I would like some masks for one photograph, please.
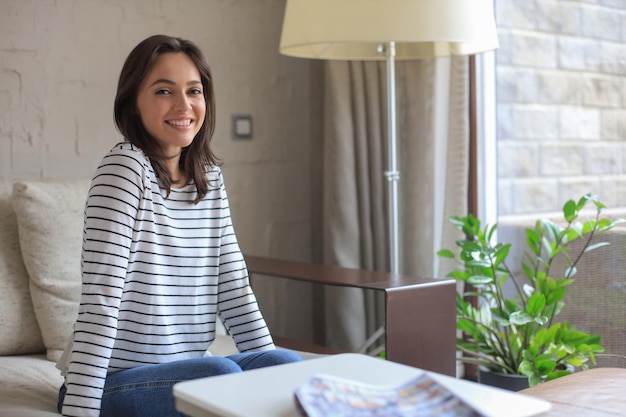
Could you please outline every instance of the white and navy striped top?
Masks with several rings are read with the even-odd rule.
[[[220,314],[241,352],[275,348],[249,284],[247,269],[233,230],[227,198],[220,169],[214,166],[208,173],[210,180],[209,192],[198,204],[192,203],[197,194],[194,183],[170,191],[169,196],[160,188],[150,162],[141,150],[126,142],[117,145],[104,157],[93,179],[86,206],[82,263],[82,295],[72,342],[59,364],[64,375],[67,391],[62,414],[66,416],[98,416],[105,377],[109,373],[148,364],[161,363],[204,356],[215,336],[216,314]]]

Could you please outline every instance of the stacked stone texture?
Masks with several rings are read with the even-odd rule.
[[[497,70],[498,197],[499,215],[528,214],[560,210],[566,200],[590,192],[598,194],[609,207],[626,207],[626,0],[496,0],[496,17],[501,47],[497,53]]]

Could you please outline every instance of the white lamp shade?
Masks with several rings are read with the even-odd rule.
[[[345,60],[382,60],[386,57],[378,52],[378,46],[388,42],[396,42],[396,59],[414,59],[454,55],[469,55],[496,49],[498,44],[493,8],[493,0],[287,0],[280,44],[280,53],[296,57]]]

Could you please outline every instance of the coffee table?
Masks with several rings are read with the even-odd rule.
[[[539,415],[549,410],[551,406],[549,402],[520,394],[467,381],[360,354],[348,353],[328,356],[296,363],[248,371],[242,373],[217,376],[179,383],[173,387],[177,410],[192,417],[299,417],[294,400],[294,392],[298,386],[315,374],[326,374],[382,386],[397,385],[425,371],[486,416],[528,417]]]

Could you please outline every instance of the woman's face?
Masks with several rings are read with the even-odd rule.
[[[181,153],[182,148],[189,146],[202,126],[205,118],[206,106],[200,74],[192,60],[185,53],[165,53],[159,56],[139,87],[137,98],[137,107],[144,127],[158,142],[165,156],[173,157]]]

